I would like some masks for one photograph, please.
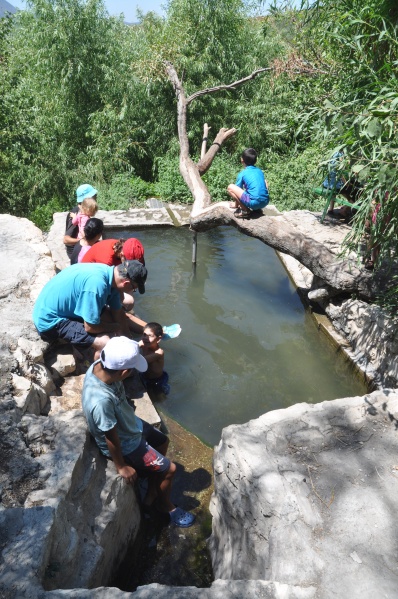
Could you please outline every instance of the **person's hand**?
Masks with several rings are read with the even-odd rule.
[[[126,465],[118,469],[118,474],[123,477],[126,483],[127,484],[134,484],[138,477],[137,473],[133,467]]]
[[[144,345],[142,338],[138,343],[139,347],[143,347]]]

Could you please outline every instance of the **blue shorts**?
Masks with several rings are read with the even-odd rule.
[[[164,371],[160,377],[154,379],[150,379],[146,378],[146,372],[140,374],[140,378],[142,383],[146,390],[147,390],[159,393],[163,393],[167,396],[170,392],[170,385],[168,384],[169,378],[168,372]]]
[[[51,329],[40,334],[40,337],[45,341],[50,343],[55,341],[59,338],[66,340],[78,348],[86,349],[92,346],[96,337],[86,332],[83,321],[71,320],[65,319],[60,322]]]
[[[141,441],[138,447],[133,451],[127,455],[123,456],[126,463],[133,467],[137,472],[139,476],[144,477],[152,473],[166,473],[170,467],[170,460],[155,449],[161,446],[167,441],[167,436],[163,433],[142,419],[143,429]]]
[[[249,209],[252,210],[259,210],[266,207],[269,202],[269,199],[263,200],[255,200],[251,199],[249,195],[245,192],[244,192],[240,198],[240,202]]]

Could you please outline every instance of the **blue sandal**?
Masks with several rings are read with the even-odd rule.
[[[179,507],[177,507],[171,512],[169,512],[170,522],[179,527],[186,528],[192,526],[195,520],[195,516],[192,513],[185,511]]]

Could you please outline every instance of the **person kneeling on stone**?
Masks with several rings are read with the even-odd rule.
[[[110,338],[116,335],[131,336],[131,332],[142,333],[145,322],[133,315],[129,315],[123,310],[120,298],[121,291],[145,293],[145,282],[147,278],[147,270],[139,261],[133,260],[115,267],[99,264],[75,264],[61,271],[44,286],[35,303],[33,311],[33,320],[37,330],[44,341],[51,343],[60,338],[70,343],[80,351],[88,350],[94,353],[94,358],[98,360],[99,354]]]
[[[146,372],[148,365],[144,357],[140,355],[138,343],[125,336],[111,338],[100,353],[100,358],[88,370],[85,377],[82,394],[82,406],[90,431],[102,453],[113,461],[119,475],[123,477],[127,484],[133,484],[139,476],[148,477],[148,490],[143,506],[150,507],[156,499],[158,510],[169,515],[170,522],[180,527],[190,527],[196,519],[194,515],[175,506],[170,499],[173,479],[176,471],[176,465],[165,456],[169,442],[166,435],[135,415],[134,408],[128,403],[122,381],[129,376],[134,368],[140,372]]]

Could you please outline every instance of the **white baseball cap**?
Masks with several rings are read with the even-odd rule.
[[[139,353],[139,346],[137,342],[124,336],[117,336],[110,339],[100,354],[100,360],[103,367],[113,370],[122,370],[134,368],[141,372],[145,372],[148,368],[148,364],[144,357]]]

